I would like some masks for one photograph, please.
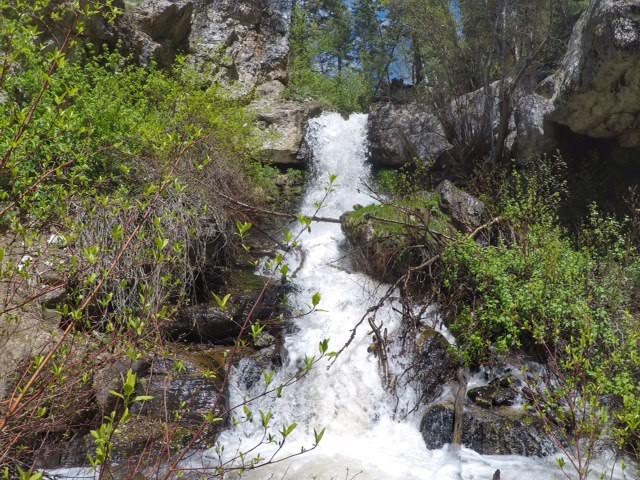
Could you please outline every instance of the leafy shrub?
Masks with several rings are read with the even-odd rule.
[[[509,196],[504,203],[504,227],[496,233],[491,245],[482,245],[466,237],[448,245],[443,256],[443,285],[453,299],[451,330],[456,336],[461,354],[468,365],[478,365],[498,355],[525,353],[547,363],[554,376],[553,382],[538,391],[539,414],[548,419],[551,431],[563,428],[568,442],[579,449],[580,439],[593,439],[606,435],[628,448],[638,449],[638,400],[640,393],[640,327],[638,298],[640,256],[628,240],[624,222],[600,214],[594,206],[577,239],[572,239],[560,225],[556,213],[561,203],[561,176],[544,167],[535,172],[516,176],[514,180],[516,196]],[[609,409],[602,409],[603,398],[610,398]],[[581,413],[566,414],[578,408]],[[579,471],[588,467],[580,464]]]

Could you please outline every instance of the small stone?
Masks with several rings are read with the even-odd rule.
[[[264,333],[260,334],[254,342],[254,346],[257,348],[265,348],[275,344],[276,342],[276,338],[272,335],[268,333]]]

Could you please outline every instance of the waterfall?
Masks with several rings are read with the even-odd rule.
[[[189,468],[215,467],[219,462],[251,449],[247,461],[259,454],[268,459],[278,447],[272,444],[253,449],[262,440],[263,432],[258,411],[273,412],[274,435],[282,425],[298,424],[275,459],[300,452],[301,447],[312,447],[315,430],[327,429],[318,448],[288,460],[242,474],[244,480],[306,480],[490,480],[499,468],[502,480],[558,480],[566,478],[555,464],[555,458],[540,459],[515,456],[485,456],[464,447],[452,452],[447,446],[437,450],[427,450],[419,429],[421,411],[398,418],[393,400],[383,387],[377,358],[367,350],[371,342],[367,326],[363,325],[352,343],[328,370],[328,362],[318,364],[307,377],[283,390],[281,398],[264,397],[249,405],[254,415],[253,422],[241,422],[221,433],[219,443],[223,448],[193,453],[183,466]],[[315,223],[299,239],[305,255],[288,260],[300,262],[293,282],[296,288],[289,300],[293,308],[307,310],[315,291],[321,294],[320,310],[294,320],[285,337],[286,358],[282,367],[275,375],[272,384],[277,385],[294,376],[306,356],[318,355],[318,342],[329,338],[331,351],[339,349],[349,338],[351,330],[369,306],[375,304],[387,287],[352,269],[343,246],[345,240],[339,224],[331,223]],[[365,187],[371,173],[366,161],[366,115],[352,115],[347,119],[336,113],[326,113],[310,121],[307,140],[313,151],[313,176],[301,206],[299,214],[311,215],[325,195],[330,176],[336,174],[335,188],[328,196],[319,215],[336,218],[356,205],[373,203]],[[238,405],[264,390],[264,384],[246,381],[245,375],[256,375],[249,367],[251,359],[243,359],[233,371],[229,389],[230,405]],[[389,305],[378,314],[391,338],[400,326],[401,318]],[[91,478],[93,474],[82,469],[62,469],[51,473],[57,478]],[[391,346],[391,373],[398,373],[402,368],[402,357]],[[399,394],[408,405],[412,404],[412,391],[408,389]],[[235,415],[242,417],[242,410],[236,410]],[[616,474],[615,479],[626,478]]]
[[[362,480],[491,479],[496,469],[501,469],[503,479],[534,480],[564,478],[557,468],[546,461],[515,456],[487,457],[466,449],[452,453],[446,448],[433,451],[427,450],[418,428],[419,414],[401,420],[394,418],[394,406],[389,394],[383,387],[377,358],[367,350],[371,342],[367,325],[363,325],[352,344],[329,369],[321,363],[304,379],[284,390],[282,398],[258,400],[250,409],[274,412],[273,423],[278,426],[296,422],[298,426],[277,457],[283,457],[313,444],[313,429],[326,428],[325,436],[317,449],[282,463],[245,474],[242,478],[263,479],[322,480],[352,478]],[[339,349],[348,338],[351,330],[369,306],[375,304],[386,289],[365,275],[352,271],[343,247],[344,237],[339,224],[314,222],[310,231],[301,236],[304,261],[294,280],[296,292],[289,301],[303,311],[317,290],[321,295],[320,311],[296,320],[285,339],[286,363],[277,374],[274,383],[282,382],[294,375],[306,355],[316,355],[319,341],[329,338],[332,349]],[[323,206],[320,216],[337,218],[357,204],[370,204],[374,202],[367,193],[366,184],[370,176],[370,169],[366,161],[366,115],[355,114],[346,119],[336,113],[326,113],[310,121],[307,140],[313,151],[313,178],[310,183],[299,213],[310,216],[325,195],[330,175],[336,175],[335,187]],[[263,435],[258,419],[229,429],[220,436],[220,443],[225,446],[223,456],[231,456],[254,447]],[[243,360],[233,374],[230,402],[234,405],[264,389],[262,384],[247,392],[243,387]],[[391,337],[402,319],[389,306],[379,314]],[[251,452],[268,459],[276,447],[271,445]],[[218,454],[212,450],[205,455],[215,465]],[[402,394],[411,397],[411,390]]]

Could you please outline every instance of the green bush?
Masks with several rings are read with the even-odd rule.
[[[625,222],[600,214],[594,206],[578,237],[573,239],[559,224],[556,212],[560,204],[558,177],[548,169],[514,177],[516,196],[509,196],[504,203],[503,227],[495,234],[491,245],[484,245],[465,237],[449,244],[443,255],[443,286],[455,305],[450,327],[458,342],[459,351],[468,365],[477,365],[508,354],[523,354],[548,363],[556,381],[539,392],[544,407],[539,410],[546,417],[558,416],[549,426],[564,425],[573,440],[591,429],[599,430],[596,436],[609,436],[628,448],[637,449],[640,443],[637,427],[640,423],[640,311],[636,292],[640,286],[640,255],[627,238]],[[571,397],[585,410],[580,416],[566,417],[567,409],[571,409]],[[601,411],[603,399],[609,397],[610,409]]]

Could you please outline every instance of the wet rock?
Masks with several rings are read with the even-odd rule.
[[[137,413],[162,420],[167,418],[167,414],[174,418],[180,418],[181,422],[195,425],[202,421],[207,414],[213,412],[216,405],[220,413],[225,406],[224,400],[219,401],[220,389],[220,384],[214,371],[206,371],[194,362],[183,358],[177,359],[157,359],[150,363],[145,370],[139,374],[138,383],[138,390],[140,394],[153,396],[152,400],[134,405],[131,413]]]
[[[275,372],[282,366],[283,358],[283,351],[281,343],[276,343],[260,350],[254,354],[243,359],[239,363],[237,367],[238,371],[238,377],[240,378],[244,388],[249,391],[255,387],[262,391],[265,388],[264,377],[265,372]]]
[[[181,310],[171,322],[171,324],[167,327],[172,338],[199,343],[216,343],[227,342],[232,343],[240,332],[242,324],[229,312],[220,309],[211,305],[196,305],[198,306],[187,307]]]
[[[456,225],[464,230],[469,230],[479,226],[481,223],[485,207],[484,203],[462,190],[455,186],[452,182],[445,180],[438,186],[436,190],[440,195],[440,204],[444,211],[448,213]]]
[[[492,381],[486,386],[470,389],[467,394],[469,399],[478,405],[485,408],[489,408],[514,405],[518,397],[517,384],[520,383],[510,377],[503,377]]]
[[[233,270],[228,273],[224,292],[231,295],[225,310],[212,303],[202,304],[184,308],[164,326],[172,339],[198,343],[229,344],[233,343],[240,332],[243,324],[251,311],[253,321],[260,321],[269,320],[283,313],[281,303],[285,290],[284,286],[278,281],[242,270]]]
[[[87,453],[91,451],[95,446],[92,437],[84,431],[70,434],[68,438],[61,439],[52,434],[46,443],[45,441],[35,453],[33,461],[33,467],[37,469],[53,469],[65,467],[73,467],[87,465]]]
[[[616,138],[620,145],[630,147],[640,147],[640,126],[638,119],[640,112],[640,0],[596,0],[591,2],[575,26],[569,46],[561,67],[555,76],[554,111],[551,115],[552,120],[569,127],[573,132],[598,138]]]
[[[122,383],[127,374],[130,369],[137,374],[147,368],[146,362],[142,361],[130,362],[132,361],[114,360],[105,357],[98,359],[104,363],[104,367],[100,368],[94,373],[93,378],[92,385],[96,402],[100,409],[107,414],[115,408],[117,398],[110,393],[113,391],[120,391],[122,387]]]
[[[437,331],[429,327],[425,327],[418,338],[417,343],[419,350],[417,358],[417,383],[421,393],[421,401],[427,403],[432,401],[442,394],[443,388],[446,383],[455,379],[458,364],[451,355],[449,342]]]
[[[370,145],[370,157],[373,164],[377,167],[390,167],[397,168],[417,160],[424,162],[437,160],[453,147],[446,140],[444,129],[436,116],[426,108],[415,103],[400,104],[392,103],[381,103],[372,105],[368,121],[368,133]]]
[[[266,348],[276,344],[276,338],[272,335],[268,333],[263,333],[253,341],[253,345],[257,348]]]
[[[538,426],[533,419],[522,414],[508,409],[499,411],[490,411],[474,406],[465,407],[462,444],[467,447],[472,449],[481,454],[507,454],[531,456],[545,456],[553,453],[555,449],[552,442],[545,436],[542,428]],[[448,403],[434,405],[428,409],[421,421],[420,430],[428,449],[437,449],[451,442],[454,422],[454,409],[452,404]]]
[[[271,138],[264,144],[263,151],[266,161],[272,164],[286,166],[298,166],[307,164],[311,159],[311,153],[309,148],[303,149],[305,133],[308,120],[320,114],[322,110],[320,105],[315,103],[288,102],[276,101],[275,102],[259,103],[254,106],[258,115],[258,119],[265,127]]]

